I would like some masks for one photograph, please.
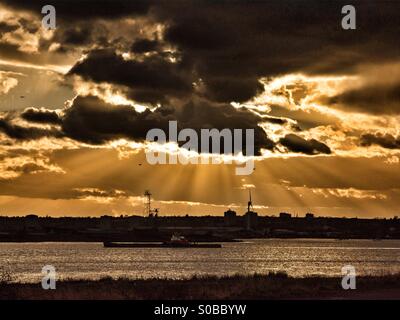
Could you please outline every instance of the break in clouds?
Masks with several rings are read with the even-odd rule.
[[[290,159],[298,164],[307,159],[307,165],[324,166],[327,161],[340,161],[344,158],[362,162],[367,176],[380,162],[398,169],[400,129],[400,56],[398,15],[400,4],[394,2],[378,4],[374,1],[353,1],[357,14],[357,30],[341,29],[341,7],[348,3],[337,1],[204,2],[200,4],[193,1],[106,1],[98,6],[89,1],[53,1],[57,14],[57,29],[48,31],[41,28],[41,9],[45,1],[5,1],[0,4],[0,111],[1,148],[5,158],[15,148],[26,150],[27,155],[18,155],[18,166],[2,166],[4,180],[43,172],[68,175],[63,165],[37,150],[75,150],[81,148],[117,148],[121,153],[121,142],[131,156],[143,148],[147,132],[156,127],[168,132],[168,121],[177,121],[179,129],[255,129],[255,153],[260,164],[274,164],[268,170],[284,181],[282,192],[300,193],[291,188],[307,188],[309,202],[314,206],[344,192],[319,192],[321,183],[312,182],[315,177],[305,176],[300,186],[295,175],[287,175],[291,168],[279,167],[273,159]],[[330,163],[333,169],[324,175],[316,174],[325,187],[337,190],[352,188],[374,193],[374,184],[367,186],[338,184],[334,178],[335,164]],[[86,187],[107,190],[111,187],[86,183],[67,186],[73,189]],[[357,205],[354,191],[341,206],[350,208]],[[256,185],[257,190],[267,190],[271,177],[265,177],[266,185]],[[112,188],[130,190],[128,183]],[[388,190],[397,190],[397,186],[388,185]],[[286,203],[301,205],[287,198]],[[216,200],[202,198],[203,203]],[[383,196],[372,200],[383,202]],[[200,201],[195,196],[189,201]],[[236,201],[233,197],[225,201]]]

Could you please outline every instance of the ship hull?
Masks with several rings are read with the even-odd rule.
[[[201,243],[203,244],[195,243],[180,244],[176,243],[130,243],[124,242],[126,243],[118,242],[103,242],[104,247],[109,248],[221,248],[222,246],[221,244],[209,243]]]

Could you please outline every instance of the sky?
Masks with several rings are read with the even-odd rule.
[[[323,216],[374,218],[392,217],[400,213],[400,68],[399,23],[400,1],[351,1],[356,10],[356,30],[344,30],[341,26],[343,1],[160,1],[55,1],[1,0],[0,5],[0,215],[21,215],[32,214],[56,216],[144,215],[143,190],[150,189],[153,195],[153,207],[159,208],[161,215],[222,215],[229,207],[244,214],[250,189],[255,209],[260,215],[275,215],[283,211],[302,216],[308,211]],[[255,168],[251,175],[235,175],[235,164],[149,164],[145,153],[152,148],[172,154],[188,154],[182,145],[155,145],[146,140],[146,133],[153,128],[167,129],[169,121],[177,121],[179,129],[253,129],[255,134]],[[56,8],[56,30],[43,29],[41,7],[50,3]],[[205,153],[190,156],[205,157]]]

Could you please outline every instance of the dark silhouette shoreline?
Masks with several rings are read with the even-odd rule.
[[[98,280],[72,280],[58,281],[55,290],[43,290],[40,284],[8,283],[0,283],[0,299],[50,300],[54,299],[63,300],[74,300],[78,299],[89,300],[99,299],[104,300],[156,300],[160,299],[175,300],[209,299],[224,300],[236,299],[245,300],[285,300],[289,299],[299,300],[310,299],[314,300],[347,299],[391,299],[400,300],[400,274],[376,276],[357,276],[356,290],[344,290],[341,286],[341,277],[324,277],[316,276],[304,278],[293,278],[279,272],[265,275],[239,275],[222,277],[208,276],[181,280],[165,279],[155,279],[137,280],[105,278]]]
[[[161,242],[169,240],[172,234],[177,233],[195,242],[228,242],[237,239],[264,238],[309,238],[332,239],[400,239],[400,220],[396,217],[389,219],[367,219],[347,218],[315,217],[311,214],[305,217],[293,217],[289,214],[283,213],[278,217],[250,215],[244,216],[233,216],[229,214],[222,216],[204,216],[200,217],[184,216],[153,216],[149,217],[135,216],[123,216],[119,217],[105,216],[96,218],[84,217],[62,217],[58,218],[29,215],[25,217],[0,217],[0,242],[144,242],[148,241]]]

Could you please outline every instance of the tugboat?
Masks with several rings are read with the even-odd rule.
[[[222,245],[217,243],[195,243],[188,240],[183,236],[179,236],[174,234],[169,241],[166,241],[161,243],[157,242],[151,242],[147,243],[141,242],[103,242],[104,247],[111,248],[222,248]]]
[[[183,236],[180,236],[173,234],[171,237],[170,241],[163,242],[164,245],[171,247],[190,247],[191,243]]]

